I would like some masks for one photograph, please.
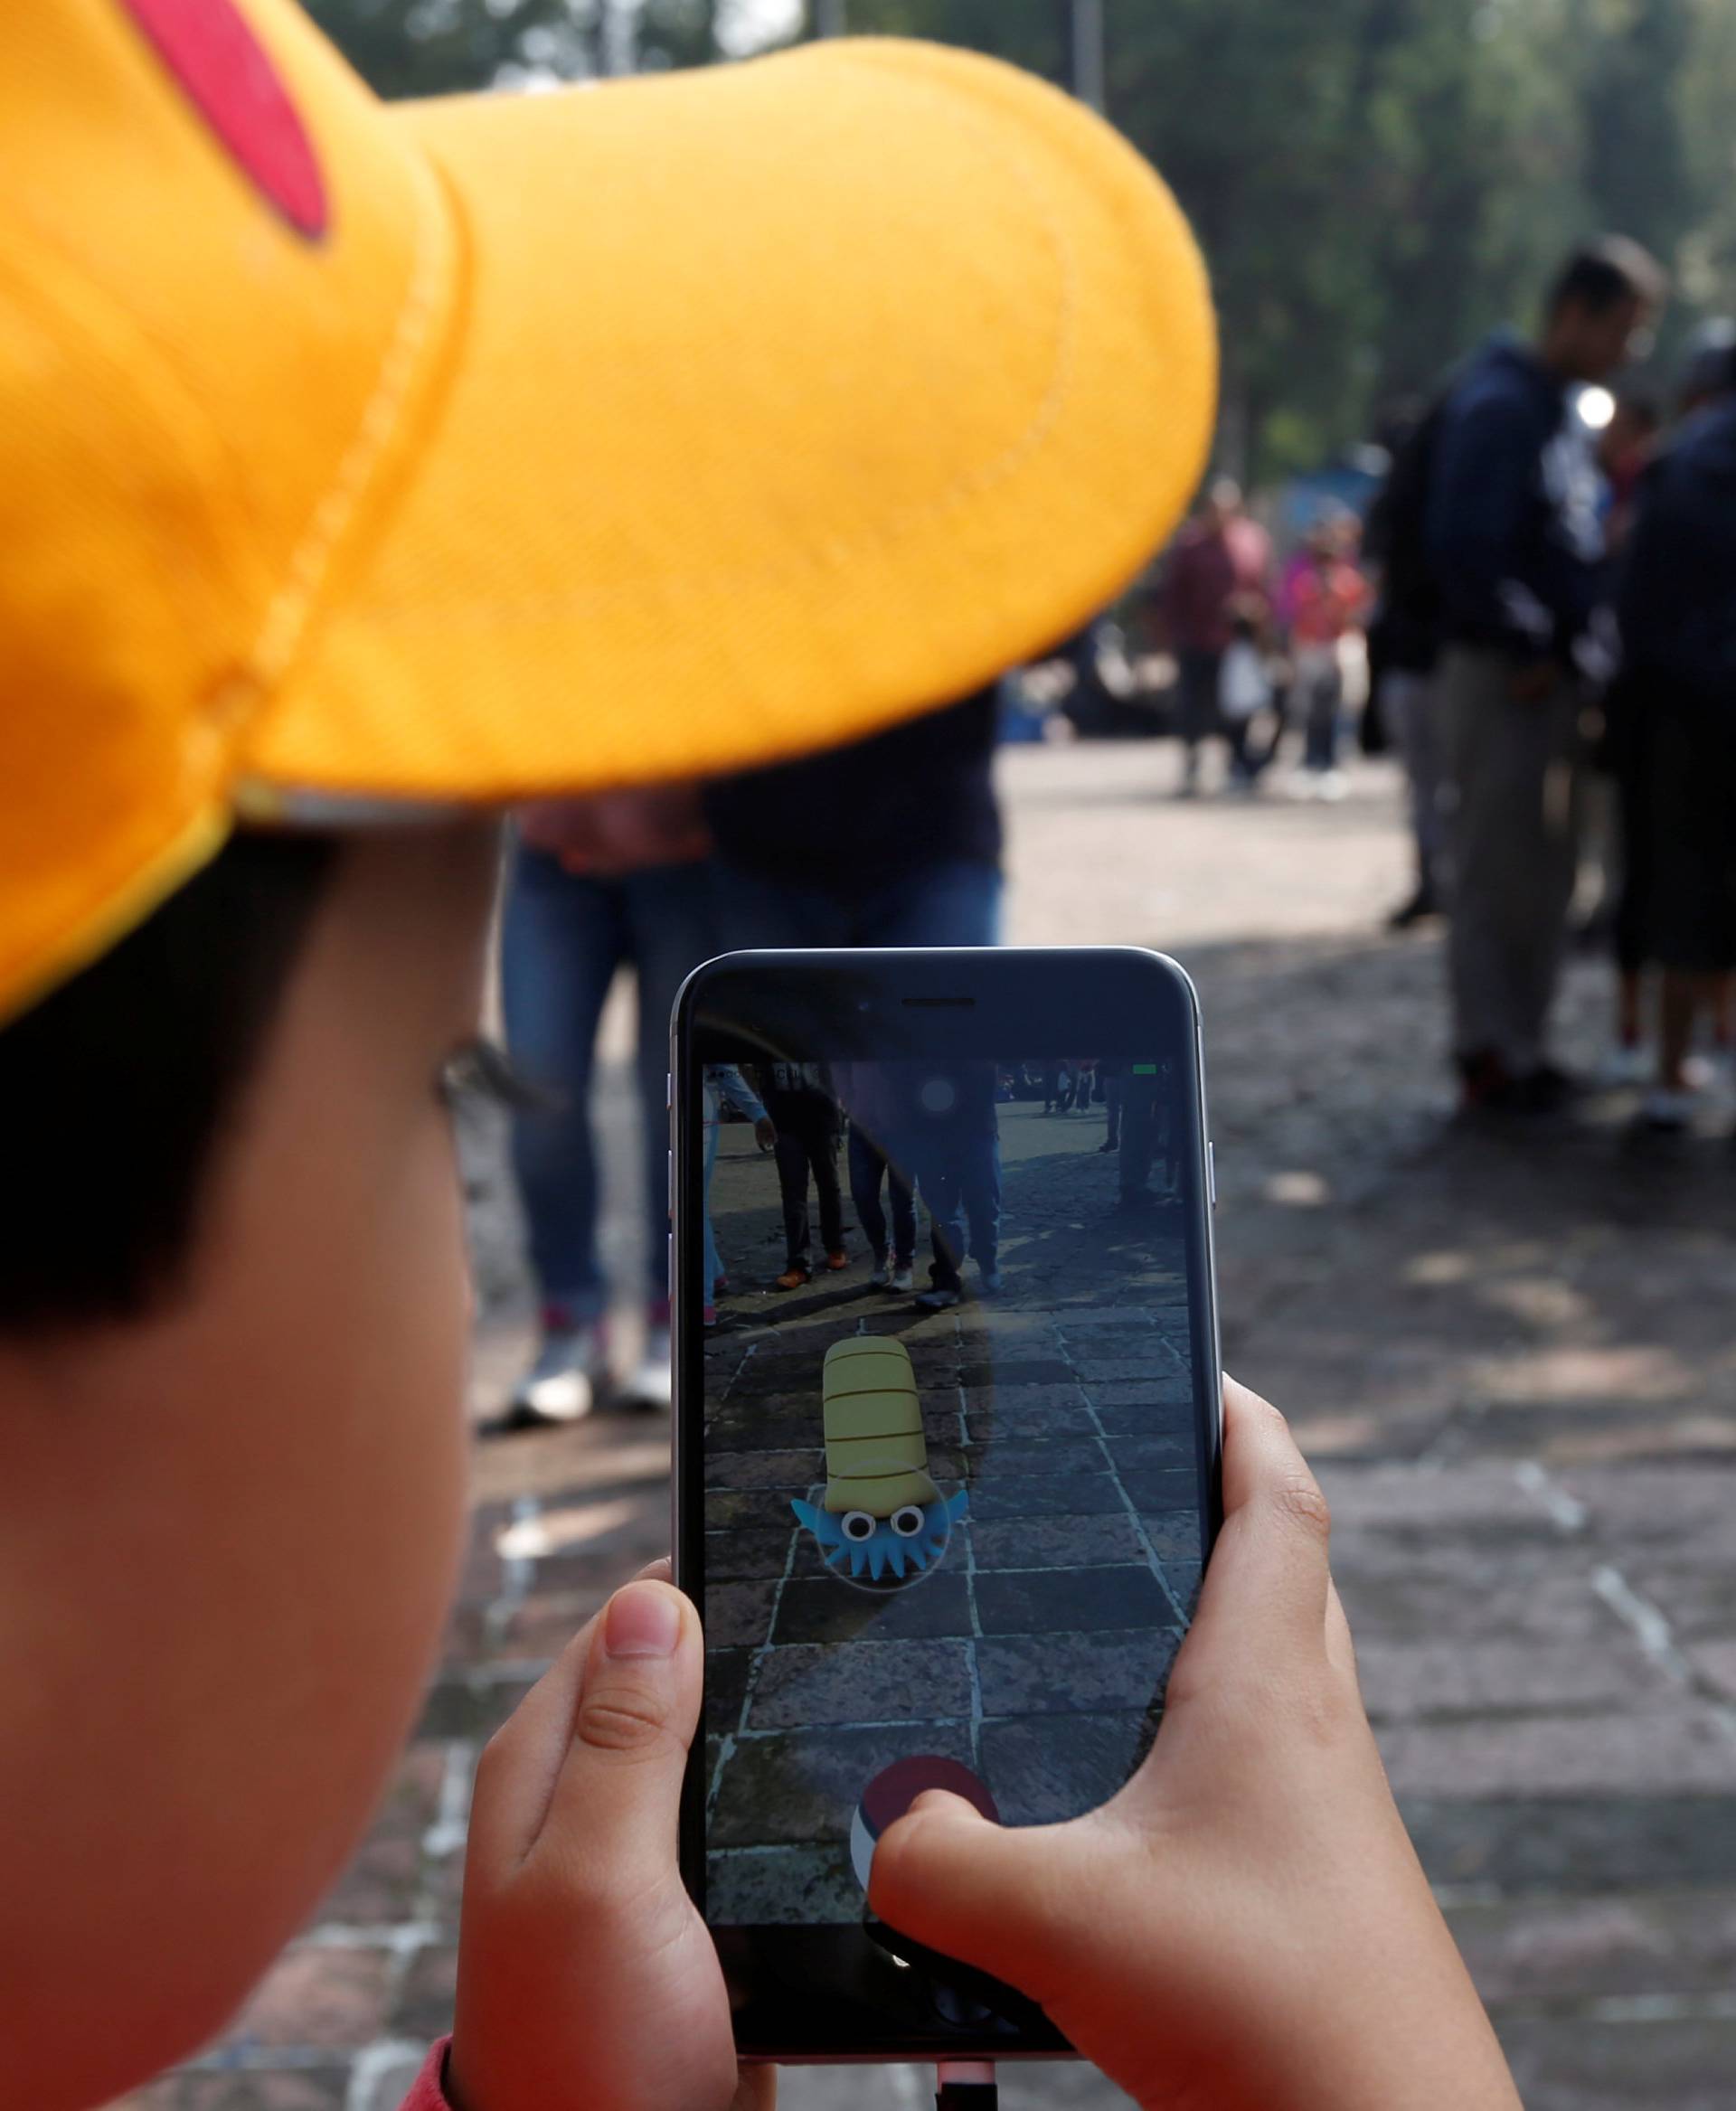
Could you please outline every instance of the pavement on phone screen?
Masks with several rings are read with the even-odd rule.
[[[1708,2111],[1731,2104],[1736,2044],[1736,1160],[1714,1119],[1667,1144],[1632,1136],[1630,1096],[1596,1096],[1561,1122],[1506,1134],[1448,1120],[1439,932],[1392,938],[1379,922],[1409,880],[1392,774],[1359,763],[1343,804],[1170,796],[1177,766],[1167,743],[1011,749],[1002,762],[1012,830],[1009,936],[1023,942],[1131,941],[1175,951],[1196,976],[1205,1008],[1227,1363],[1286,1408],[1333,1501],[1335,1569],[1357,1638],[1365,1692],[1408,1822],[1510,2052],[1529,2111]],[[381,1816],[349,1874],[222,2041],[193,2066],[127,2100],[135,2111],[392,2111],[421,2048],[449,2023],[464,1814],[478,1745],[613,1585],[666,1545],[666,1429],[656,1418],[624,1415],[479,1449],[474,1534],[444,1663]],[[484,1125],[468,1149],[483,1296],[476,1406],[492,1406],[527,1340],[522,1277],[496,1133]],[[927,2073],[812,2069],[784,2077],[784,2111],[912,2111],[930,2099]],[[1004,2103],[1106,2110],[1123,2099],[1088,2069],[1044,2066],[1003,2075]],[[604,1136],[618,1198],[633,1187],[624,1013],[611,1015]],[[1608,993],[1602,964],[1575,963],[1564,1008],[1567,1053],[1589,1066],[1601,1051]],[[618,1207],[607,1244],[626,1272],[636,1234]]]

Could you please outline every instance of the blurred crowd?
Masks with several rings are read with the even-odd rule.
[[[1736,324],[1703,330],[1666,400],[1619,383],[1643,355],[1667,292],[1662,270],[1637,243],[1609,236],[1565,259],[1530,338],[1505,330],[1458,363],[1431,401],[1405,408],[1386,434],[1388,470],[1364,519],[1344,504],[1319,505],[1284,551],[1231,479],[1215,477],[1137,598],[1137,617],[1171,665],[1181,793],[1341,799],[1346,744],[1394,751],[1405,771],[1416,883],[1389,919],[1398,929],[1446,919],[1451,1056],[1466,1110],[1506,1119],[1557,1111],[1582,1085],[1554,1059],[1549,1029],[1575,900],[1590,899],[1580,934],[1615,955],[1614,1029],[1603,1081],[1637,1087],[1646,1127],[1678,1129],[1729,1079],[1736,922]],[[852,749],[723,781],[520,817],[502,947],[506,1030],[516,1064],[557,1096],[516,1121],[514,1155],[542,1299],[542,1343],[505,1407],[503,1428],[584,1414],[602,1393],[656,1407],[670,1399],[663,1100],[669,1008],[683,976],[704,958],[739,947],[989,946],[999,938],[1001,831],[991,772],[1005,699],[994,687]],[[603,1000],[621,968],[638,981],[646,1352],[635,1369],[618,1371],[598,1242],[599,1192],[588,1098]],[[712,1080],[712,1139],[727,1108],[755,1123],[786,1189],[788,1288],[812,1268],[806,1196],[814,1179],[824,1268],[843,1252],[838,1093],[817,1127],[785,1080]],[[909,1187],[871,1163],[871,1123],[851,1145],[848,1187],[887,1283],[910,1288],[914,1238]],[[1061,649],[1081,694],[1098,679],[1089,631]]]

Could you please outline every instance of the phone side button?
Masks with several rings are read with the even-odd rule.
[[[673,1219],[675,1205],[675,1170],[673,1151],[666,1152],[667,1179],[667,1206],[669,1216]]]
[[[666,1276],[668,1296],[673,1300],[675,1294],[675,1260],[673,1230],[668,1235],[666,1248]]]
[[[1213,1140],[1208,1139],[1206,1159],[1210,1207],[1215,1211],[1218,1205],[1218,1197],[1215,1165],[1215,1148]]]

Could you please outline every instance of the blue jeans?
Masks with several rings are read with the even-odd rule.
[[[679,984],[695,966],[719,950],[712,916],[712,874],[703,863],[656,868],[610,881],[572,874],[547,854],[517,844],[513,853],[502,926],[502,989],[506,1040],[514,1062],[528,1079],[561,1095],[559,1108],[516,1115],[513,1133],[514,1162],[528,1221],[531,1258],[545,1304],[559,1307],[572,1324],[601,1318],[609,1296],[597,1249],[599,1185],[589,1106],[597,1029],[617,969],[634,967],[640,985],[636,1076],[641,1107],[645,1292],[653,1304],[666,1296],[666,1131],[664,1118],[669,1015]]]
[[[909,1268],[913,1262],[916,1235],[914,1201],[910,1175],[871,1137],[853,1123],[849,1137],[849,1177],[851,1196],[860,1225],[877,1266],[889,1251],[888,1217],[881,1201],[882,1182],[888,1189],[892,1228],[890,1248],[899,1267]]]
[[[927,868],[919,868],[846,891],[782,882],[741,871],[720,861],[715,868],[715,893],[727,947],[969,947],[995,945],[999,938],[1002,880],[997,867],[978,861],[959,859]]]
[[[1001,1150],[997,1134],[970,1134],[925,1141],[915,1154],[915,1179],[931,1220],[931,1282],[936,1288],[960,1289],[959,1267],[967,1251],[986,1274],[997,1268],[1002,1178]]]

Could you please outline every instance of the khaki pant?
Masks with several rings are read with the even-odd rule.
[[[1454,1049],[1460,1057],[1493,1053],[1515,1077],[1528,1074],[1545,1058],[1548,1017],[1561,964],[1577,858],[1580,757],[1578,683],[1565,679],[1535,702],[1519,702],[1510,692],[1512,664],[1502,653],[1452,646],[1440,662],[1438,705],[1445,721],[1451,779],[1453,891],[1449,947]]]

